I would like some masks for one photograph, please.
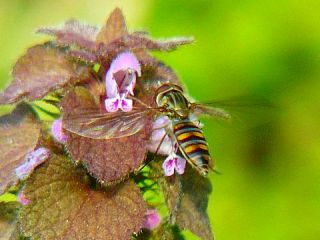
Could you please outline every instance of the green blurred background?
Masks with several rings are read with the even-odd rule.
[[[238,1],[224,0],[188,0],[184,1],[144,0],[125,1],[91,0],[0,0],[0,85],[1,89],[8,83],[10,70],[16,59],[30,46],[44,39],[44,37],[35,35],[34,30],[40,26],[57,25],[70,18],[78,18],[93,24],[101,24],[116,5],[122,8],[127,18],[128,25],[131,30],[146,29],[154,37],[166,37],[184,35],[194,35],[196,43],[171,53],[156,55],[175,69],[188,88],[191,95],[199,100],[226,99],[233,96],[251,94],[271,99],[279,108],[275,117],[270,118],[266,113],[266,121],[253,127],[244,120],[240,129],[236,125],[228,127],[206,120],[205,131],[218,168],[223,174],[210,176],[215,189],[210,197],[209,210],[210,218],[217,240],[265,240],[269,239],[312,240],[320,239],[320,98],[320,0],[283,0],[273,1],[251,0]],[[187,232],[186,239],[196,239]]]

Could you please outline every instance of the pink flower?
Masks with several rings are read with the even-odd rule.
[[[57,142],[64,144],[67,142],[68,136],[63,132],[62,123],[62,119],[60,118],[58,119],[57,119],[52,123],[51,132],[52,135]]]
[[[153,129],[149,144],[147,146],[149,151],[155,153],[164,136],[167,132],[165,128],[169,126],[170,122],[170,120],[165,116],[159,118],[153,122]],[[158,150],[157,154],[165,155],[169,155],[173,150],[173,144],[169,136],[167,135],[163,141],[159,149]]]
[[[23,205],[25,206],[25,205],[29,204],[30,200],[29,202],[29,199],[27,199],[23,191],[20,191],[17,197],[19,202]]]
[[[167,134],[167,130],[172,131],[170,128],[171,124],[170,119],[165,116],[159,118],[153,122],[153,130],[148,147],[148,151],[155,153],[157,150],[157,154],[166,155],[168,156],[163,163],[162,167],[164,171],[165,176],[172,176],[175,171],[179,174],[183,174],[185,169],[186,164],[186,160],[176,154],[177,148],[172,141],[168,135],[167,135],[162,142],[163,137]],[[162,145],[159,147],[160,143]]]
[[[125,112],[132,110],[133,104],[132,99],[128,99],[126,98],[129,94],[134,95],[133,89],[134,89],[136,82],[136,77],[141,75],[141,68],[139,62],[135,56],[135,55],[130,52],[125,52],[120,54],[115,58],[111,64],[109,69],[106,74],[106,94],[105,107],[108,112],[115,112],[119,109]]]
[[[166,158],[162,165],[162,167],[164,171],[165,176],[171,176],[173,175],[175,171],[180,175],[184,173],[186,164],[186,160],[183,158],[179,156],[174,153],[172,153]]]
[[[156,209],[148,209],[147,212],[146,217],[143,228],[150,230],[152,230],[158,226],[161,220],[160,214],[158,213]]]
[[[25,180],[33,171],[37,166],[41,164],[46,160],[48,159],[50,155],[50,151],[47,149],[43,147],[41,147],[36,150],[29,152],[25,157],[25,163],[20,166],[17,168],[15,170],[16,175],[18,176],[20,180]]]

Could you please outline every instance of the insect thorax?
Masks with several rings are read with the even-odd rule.
[[[163,107],[166,111],[165,114],[166,114],[171,118],[185,119],[189,117],[190,109],[190,104],[186,97],[184,95],[183,91],[179,86],[175,85],[167,84],[165,84],[158,88],[158,89],[156,93],[156,97],[155,101],[159,107]]]

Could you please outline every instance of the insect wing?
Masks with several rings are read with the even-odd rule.
[[[146,118],[152,112],[148,109],[136,109],[129,112],[102,113],[97,110],[93,110],[66,117],[63,118],[63,128],[71,132],[81,136],[96,139],[104,139],[119,138],[123,137],[130,136],[138,132],[145,126]]]
[[[191,110],[194,115],[199,116],[206,116],[224,120],[230,120],[231,116],[229,113],[222,108],[218,107],[210,106],[209,104],[193,103],[191,105]]]
[[[273,118],[277,117],[279,108],[269,101],[263,98],[252,96],[242,96],[238,97],[235,97],[228,100],[219,101],[215,101],[208,103],[191,103],[191,113],[197,117],[205,116],[212,117],[213,119],[222,120],[226,122],[225,120],[238,128],[242,128],[246,129],[262,125],[268,122],[272,121]]]

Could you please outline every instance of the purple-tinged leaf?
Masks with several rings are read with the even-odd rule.
[[[70,132],[67,143],[67,148],[73,160],[77,162],[82,162],[93,176],[98,180],[107,184],[113,184],[121,181],[128,176],[128,174],[138,169],[144,161],[147,153],[147,145],[151,132],[151,120],[146,117],[144,128],[139,132],[131,136],[113,139],[97,139],[87,138]],[[72,118],[74,115],[80,118],[90,116],[90,111],[99,110],[99,106],[91,94],[85,88],[77,88],[73,91],[70,91],[65,97],[62,102],[63,118]],[[79,111],[83,113],[83,116],[78,116]],[[85,112],[88,108],[88,113]],[[111,114],[106,112],[105,112],[105,114]]]
[[[109,48],[121,47],[125,47],[132,50],[137,49],[147,50],[151,51],[155,50],[162,51],[171,51],[182,45],[190,44],[195,40],[191,37],[179,37],[163,40],[154,40],[145,35],[129,34],[127,34],[117,39],[111,43],[108,47]]]
[[[135,55],[136,55],[142,67],[142,77],[140,81],[144,84],[146,89],[148,89],[154,93],[154,90],[159,87],[163,84],[165,83],[169,83],[176,84],[182,86],[182,84],[175,72],[169,67],[167,66],[162,62],[154,58],[144,51],[139,50],[141,51],[135,51]]]
[[[184,175],[181,176],[182,192],[181,201],[176,213],[176,223],[181,229],[185,229],[189,230],[204,240],[213,240],[213,232],[212,234],[209,218],[207,212],[208,200],[208,196],[212,189],[209,179],[203,177],[198,174],[195,170],[188,166]]]
[[[97,186],[93,190],[90,186],[91,177],[88,177],[83,169],[76,168],[69,160],[62,156],[57,155],[53,155],[51,159],[36,170],[32,176],[27,180],[24,192],[29,202],[20,212],[19,221],[20,227],[22,232],[25,236],[29,236],[33,239],[45,239],[49,240],[60,239],[82,239],[109,240],[113,239],[122,240],[130,240],[133,233],[138,233],[142,227],[147,209],[139,189],[131,180],[125,182],[111,188],[105,190]]]
[[[94,53],[89,51],[85,51],[84,49],[79,50],[73,49],[69,49],[68,54],[72,60],[73,59],[75,62],[82,63],[80,62],[85,62],[87,64],[92,64],[98,61],[97,55]]]
[[[62,28],[41,28],[36,32],[39,33],[51,35],[56,37],[56,40],[59,45],[66,45],[75,44],[79,46],[80,47],[90,49],[94,49],[96,45],[95,40],[99,30],[97,27],[92,26],[85,24],[82,23],[77,20],[72,19],[72,20],[67,21]]]
[[[182,185],[182,190],[183,194],[181,200],[181,204],[177,211],[177,215],[176,222],[181,229],[187,229],[189,230],[204,240],[212,240],[213,236],[209,219],[207,212],[208,202],[208,196],[212,189],[209,179],[205,178],[201,176],[193,169],[189,166],[186,170],[185,174],[181,177]]]
[[[97,44],[102,44],[107,45],[116,39],[128,34],[126,23],[122,11],[118,8],[116,8],[110,15],[107,20],[106,25],[102,27],[100,31],[97,36],[96,41]]]
[[[74,84],[84,79],[87,73],[87,67],[74,64],[67,58],[67,53],[59,49],[48,43],[43,45],[38,45],[28,49],[27,53],[19,59],[14,67],[12,74],[13,80],[9,86],[0,95],[0,104],[7,104],[16,102],[23,98],[25,98],[31,101],[42,98],[43,97],[50,92],[63,87],[68,84]]]
[[[19,176],[16,174],[16,169],[27,161],[26,156],[30,153],[37,147],[41,133],[39,124],[36,121],[33,115],[30,111],[28,106],[24,104],[21,104],[10,114],[4,116],[0,118],[0,153],[1,151],[0,160],[0,194],[4,193],[9,187],[18,184],[19,180]]]
[[[212,240],[213,236],[207,212],[208,200],[208,195],[211,193],[212,187],[209,179],[203,177],[196,173],[193,167],[187,166],[183,175],[178,175],[170,177],[160,178],[158,181],[164,194],[165,199],[169,212],[169,220],[170,224],[176,224],[183,230],[189,230],[204,240]],[[160,165],[161,163],[158,161],[152,164],[152,170],[155,175],[163,174]]]

